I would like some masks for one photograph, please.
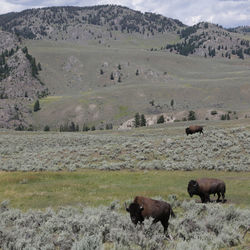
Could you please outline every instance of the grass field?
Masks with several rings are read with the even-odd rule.
[[[215,58],[187,57],[160,51],[150,51],[150,45],[157,48],[161,43],[165,46],[166,40],[163,36],[149,41],[139,40],[135,38],[122,41],[115,41],[109,46],[94,44],[80,44],[65,42],[39,41],[27,41],[26,44],[30,52],[42,66],[39,76],[49,89],[51,95],[57,96],[41,102],[41,110],[34,114],[34,125],[41,129],[47,124],[54,128],[68,120],[72,120],[80,124],[86,123],[98,125],[102,122],[111,122],[116,125],[133,117],[135,111],[146,114],[159,113],[175,113],[179,111],[194,109],[206,109],[236,110],[243,117],[250,111],[249,72],[250,60]],[[151,100],[155,100],[155,106],[159,105],[162,109],[156,109],[149,104]],[[174,98],[174,112],[170,106],[170,102]],[[126,107],[126,112],[121,112],[120,106]],[[112,72],[114,76],[114,80],[109,79]],[[170,42],[175,37],[168,37]],[[122,82],[117,82],[120,75]],[[134,74],[139,70],[139,75]],[[104,73],[100,74],[101,68]],[[120,71],[118,65],[122,66]]]
[[[185,128],[193,122],[179,122],[123,131],[115,130],[100,130],[88,132],[64,133],[54,132],[0,131],[0,225],[2,233],[0,237],[0,246],[4,249],[18,249],[22,246],[33,248],[61,249],[67,245],[69,250],[72,246],[82,249],[92,249],[88,246],[98,244],[96,248],[113,249],[157,249],[189,249],[194,245],[201,249],[217,248],[248,249],[250,242],[250,233],[245,233],[250,224],[249,216],[250,208],[250,164],[249,160],[250,144],[250,133],[249,118],[230,121],[205,121],[200,123],[205,126],[203,135],[197,134],[189,136],[185,135]],[[141,195],[166,200],[172,204],[177,217],[170,220],[169,231],[176,239],[170,242],[164,237],[162,227],[159,222],[152,228],[150,220],[145,221],[144,226],[139,228],[134,226],[124,208],[124,203],[132,200],[137,195]],[[226,184],[226,204],[209,203],[205,205],[201,204],[198,195],[190,198],[187,192],[187,187],[189,180],[202,177],[214,177],[224,180]],[[127,111],[121,106],[120,112]],[[48,97],[47,102],[54,101]],[[218,198],[211,196],[212,201]]]
[[[155,197],[159,196],[165,199],[171,194],[175,194],[179,200],[190,199],[186,190],[188,181],[194,179],[201,177],[214,177],[219,178],[225,181],[227,188],[226,192],[227,204],[234,204],[240,207],[245,207],[250,208],[250,199],[249,195],[250,185],[250,173],[238,173],[211,171],[115,171],[84,170],[75,172],[40,172],[36,173],[32,172],[13,172],[9,173],[5,172],[0,172],[0,193],[1,201],[5,200],[9,200],[12,207],[19,208],[25,210],[32,208],[35,209],[43,209],[49,207],[57,208],[61,206],[69,205],[74,206],[81,204],[91,206],[108,205],[113,201],[118,199],[122,206],[125,200],[133,199],[137,195],[141,195],[151,197]],[[199,201],[199,197],[193,197],[195,198]]]

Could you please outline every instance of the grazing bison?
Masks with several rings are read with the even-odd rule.
[[[192,125],[187,128],[186,129],[186,133],[187,135],[196,133],[200,132],[198,133],[203,133],[203,127],[201,126],[196,125]]]
[[[150,217],[154,218],[153,223],[157,223],[159,221],[161,222],[164,228],[164,233],[167,232],[168,225],[168,221],[170,216],[175,217],[175,215],[171,207],[167,202],[161,201],[139,196],[136,196],[133,202],[127,207],[126,202],[125,205],[126,211],[130,213],[130,216],[132,221],[135,225],[139,222],[141,223],[143,222],[145,218],[149,218]]]
[[[191,198],[193,195],[197,195],[200,196],[202,203],[209,202],[210,202],[209,194],[216,194],[218,195],[217,202],[219,202],[220,196],[221,194],[222,196],[222,200],[223,204],[225,201],[225,197],[226,187],[224,181],[218,179],[212,178],[201,178],[203,179],[191,180],[189,181],[187,190]]]

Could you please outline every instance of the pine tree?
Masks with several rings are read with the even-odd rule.
[[[189,111],[188,120],[196,120],[196,116],[194,111]]]
[[[80,125],[76,124],[75,129],[76,133],[77,132],[79,131],[79,126]]]
[[[72,121],[69,127],[69,131],[71,132],[75,132],[75,125],[73,121]]]
[[[41,71],[42,69],[40,62],[39,62],[37,66],[38,71]]]
[[[114,80],[114,76],[113,71],[110,76],[110,79],[113,80]]]
[[[158,118],[157,123],[158,124],[166,122],[165,121],[164,116],[162,115]]]
[[[45,132],[50,131],[50,128],[47,124],[44,128],[44,131],[47,131]]]
[[[36,64],[35,58],[32,58],[31,61],[32,75],[32,76],[36,77],[37,74],[38,76],[38,70]]]
[[[40,105],[39,100],[36,100],[36,101],[34,105],[34,110],[33,108],[34,112],[36,112],[40,110]]]
[[[170,104],[173,109],[174,104],[174,100],[172,99]]]
[[[90,130],[88,126],[87,126],[84,122],[82,131],[89,131]]]
[[[146,126],[146,120],[144,114],[142,114],[140,120],[140,126]]]
[[[136,113],[135,116],[134,125],[136,128],[140,126],[141,122],[140,121],[140,117],[139,113]]]

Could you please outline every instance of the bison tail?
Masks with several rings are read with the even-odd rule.
[[[176,216],[171,207],[170,209],[170,213],[171,217],[176,218]]]

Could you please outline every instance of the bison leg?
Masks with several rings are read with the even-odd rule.
[[[225,201],[225,195],[226,194],[222,193],[222,203],[226,202]]]
[[[204,203],[210,202],[210,199],[209,194],[206,193],[201,195],[200,194],[201,202]]]
[[[204,202],[202,203],[210,202],[210,199],[209,194],[205,193],[204,196]]]
[[[164,229],[164,234],[166,234],[168,229],[168,221],[166,220],[162,220],[161,223],[163,225]]]
[[[203,204],[205,201],[205,197],[202,195],[200,195],[201,201]]]
[[[159,220],[160,219],[155,218],[152,223],[153,224],[157,223]]]
[[[218,197],[216,201],[217,202],[219,202],[220,198],[220,192],[217,193]]]

